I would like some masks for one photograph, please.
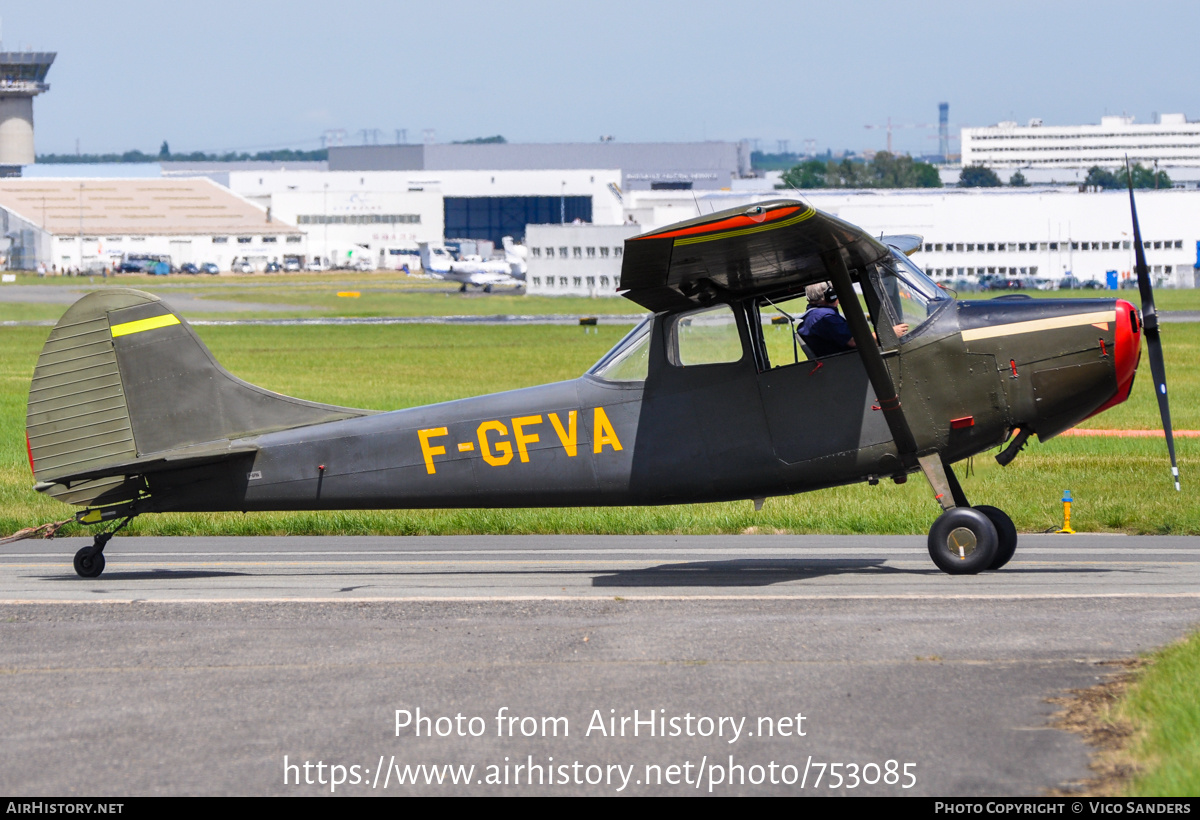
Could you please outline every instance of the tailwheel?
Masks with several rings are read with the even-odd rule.
[[[74,557],[74,569],[79,576],[85,578],[95,578],[101,575],[105,567],[105,559],[102,551],[103,543],[98,547],[94,546],[81,548]],[[99,540],[99,534],[96,539]]]
[[[997,551],[999,539],[997,528],[987,515],[977,509],[969,507],[954,507],[944,512],[935,522],[929,531],[928,544],[929,554],[938,568],[949,574],[974,574],[990,568]]]
[[[74,569],[79,576],[85,578],[95,578],[100,576],[104,570],[106,562],[103,553],[104,548],[114,535],[131,522],[136,515],[129,515],[117,526],[110,531],[97,533],[94,537],[92,546],[81,548],[74,557]]]
[[[996,570],[1007,564],[1014,556],[1017,545],[1018,536],[1016,528],[1010,517],[998,508],[986,505],[980,505],[973,508],[988,517],[996,529],[998,536],[998,544],[992,560],[987,569]]]

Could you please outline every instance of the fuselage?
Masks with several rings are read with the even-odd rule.
[[[916,468],[899,454],[857,351],[778,364],[767,360],[762,327],[748,302],[727,304],[736,340],[722,361],[689,363],[677,337],[691,313],[655,314],[632,342],[645,360],[645,375],[599,366],[579,379],[469,399],[289,429],[232,442],[256,450],[231,462],[147,475],[153,510],[266,510],[671,504],[767,497],[880,478],[899,479]],[[883,354],[920,452],[938,450],[950,462],[999,446],[1019,427],[1049,439],[1128,395],[1141,346],[1136,308],[1121,300],[994,299],[974,301],[946,300],[919,326]],[[600,364],[623,355],[619,347]]]

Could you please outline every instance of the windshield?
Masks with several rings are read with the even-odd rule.
[[[645,381],[648,372],[650,329],[652,325],[653,315],[648,315],[628,334],[589,370],[588,374],[611,381]]]
[[[878,266],[884,292],[897,318],[910,326],[910,332],[926,321],[941,305],[950,301],[951,297],[927,276],[904,255],[893,250],[890,258],[881,261]]]

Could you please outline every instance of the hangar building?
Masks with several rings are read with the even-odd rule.
[[[544,171],[613,168],[622,170],[617,183],[624,190],[717,190],[730,187],[731,181],[749,175],[751,171],[749,142],[653,143],[623,143],[615,141],[601,141],[594,143],[559,143],[537,144],[505,143],[471,144],[380,145],[333,147],[329,148],[329,170],[334,171],[451,171],[490,170],[501,171]]]
[[[404,259],[412,269],[411,254],[420,242],[439,244],[445,239],[485,239],[499,247],[505,235],[523,240],[527,224],[581,222],[620,225],[624,220],[618,169],[577,169],[573,170],[459,171],[232,171],[227,174],[230,189],[306,232],[310,255],[343,264],[357,257],[383,267],[398,268]]]
[[[175,179],[10,179],[0,180],[0,228],[7,244],[7,268],[84,271],[115,267],[125,255],[170,257],[171,265],[213,263],[228,271],[236,257],[257,264],[305,254],[305,236],[293,225],[280,220],[266,210],[205,178]]]

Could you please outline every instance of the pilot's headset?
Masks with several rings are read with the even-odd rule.
[[[835,302],[839,299],[835,289],[831,282],[825,282],[816,284],[806,289],[806,296],[809,298],[810,304],[816,305],[825,302]]]

